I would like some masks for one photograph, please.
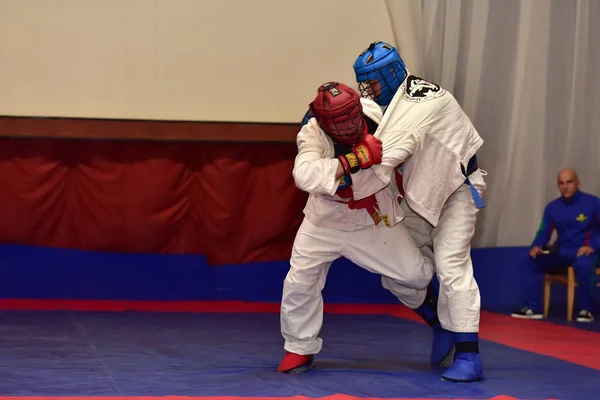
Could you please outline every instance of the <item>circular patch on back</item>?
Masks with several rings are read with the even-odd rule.
[[[422,102],[443,96],[447,91],[438,85],[425,80],[425,79],[410,75],[408,75],[406,83],[406,90],[402,97],[407,101],[418,102]]]

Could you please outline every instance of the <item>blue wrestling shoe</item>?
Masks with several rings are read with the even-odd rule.
[[[451,382],[462,383],[469,383],[484,380],[483,367],[478,346],[478,337],[477,333],[455,333],[455,339],[456,355],[454,363],[442,376],[442,380]]]
[[[415,310],[420,317],[433,329],[433,339],[432,348],[430,356],[430,362],[433,367],[448,363],[454,356],[455,339],[453,333],[444,329],[440,324],[437,313],[437,298],[434,293],[434,289],[430,284],[424,303]]]

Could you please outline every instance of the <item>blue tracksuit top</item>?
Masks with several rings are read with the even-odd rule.
[[[562,197],[562,196],[552,201],[546,206],[541,224],[532,245],[541,247],[548,244],[554,229],[556,229],[558,238],[556,243],[561,247],[570,248],[578,248],[582,246],[590,246],[596,251],[600,251],[600,199],[593,195],[578,190],[569,200]]]

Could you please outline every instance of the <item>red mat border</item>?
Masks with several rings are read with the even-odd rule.
[[[248,397],[226,396],[222,397],[214,396],[199,397],[177,396],[154,397],[150,396],[121,396],[97,397],[93,396],[77,397],[26,397],[6,397],[0,396],[0,400],[91,400],[181,400],[451,400],[451,399],[440,398],[363,398],[341,394],[335,394],[323,397],[315,398],[303,396],[281,397]],[[518,400],[517,398],[503,395],[490,398],[487,400]],[[452,400],[462,400],[460,399],[452,399]]]
[[[480,338],[507,346],[558,359],[594,369],[600,371],[600,333],[587,331],[542,321],[519,320],[506,315],[482,311],[481,318]],[[211,313],[279,313],[280,303],[225,301],[127,301],[105,300],[57,300],[1,299],[0,310],[89,311],[101,311],[120,312],[127,311],[150,312],[188,312]],[[425,323],[412,310],[402,305],[360,304],[325,304],[325,312],[337,314],[388,315],[420,323]],[[229,400],[233,398],[221,398]]]

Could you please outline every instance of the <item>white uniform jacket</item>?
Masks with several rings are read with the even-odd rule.
[[[381,108],[372,100],[362,98],[363,112],[379,125],[375,134],[383,142],[383,162],[364,172],[376,178],[368,185],[357,186],[354,192],[355,199],[363,198],[388,185],[393,177],[393,170],[403,163],[402,172],[406,199],[409,206],[434,226],[438,223],[441,211],[446,201],[466,180],[461,170],[461,164],[466,168],[469,160],[483,144],[483,140],[452,94],[437,85],[408,74],[381,118]]]
[[[354,231],[360,226],[373,225],[374,221],[365,209],[351,210],[346,203],[348,199],[344,199],[336,194],[339,183],[335,176],[339,163],[338,159],[334,157],[335,153],[332,140],[326,135],[318,125],[315,118],[311,118],[308,123],[303,126],[297,136],[298,154],[295,159],[293,174],[297,188],[309,193],[309,198],[304,210],[305,217],[314,225],[348,231]],[[399,205],[398,200],[399,192],[394,179],[387,179],[387,184],[380,181],[378,189],[374,191],[372,183],[374,175],[365,173],[368,169],[352,174],[352,186],[354,191],[368,183],[373,191],[362,198],[375,194],[382,216],[386,216],[390,226],[394,226],[404,218],[404,214]],[[379,224],[385,226],[384,220]]]

